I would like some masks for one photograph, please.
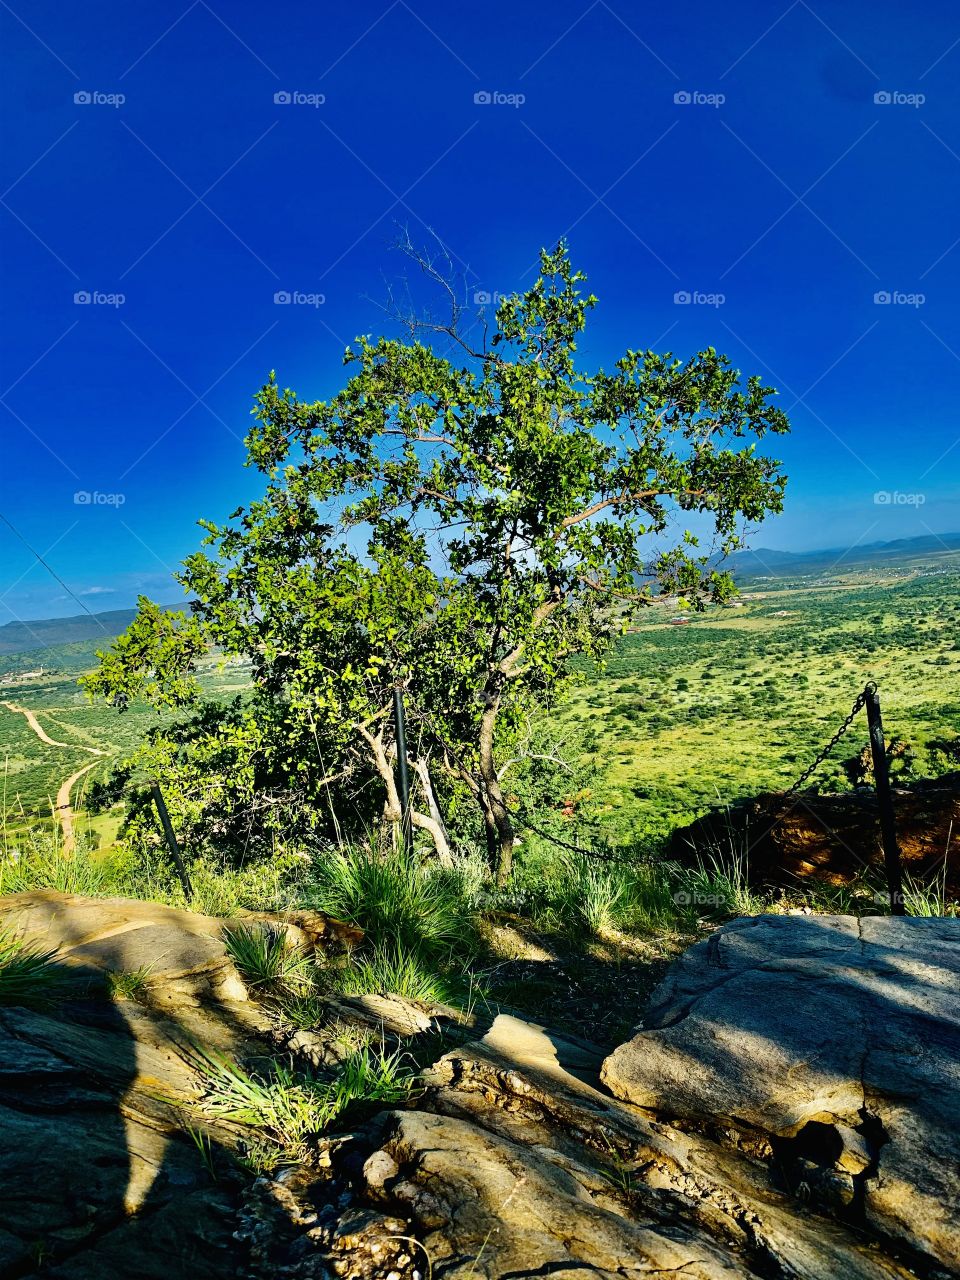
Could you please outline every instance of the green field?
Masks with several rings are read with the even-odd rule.
[[[960,766],[960,566],[955,554],[747,582],[737,605],[694,614],[656,606],[617,644],[602,673],[584,670],[582,683],[548,719],[547,729],[564,741],[566,754],[579,762],[573,808],[608,839],[656,850],[674,830],[713,806],[790,785],[832,734],[867,680],[876,680],[881,690],[887,735],[907,744],[894,766],[902,778],[932,776]],[[0,705],[0,753],[8,834],[29,823],[50,823],[53,797],[64,779],[93,759],[82,747],[95,747],[107,753],[81,781],[73,800],[82,808],[83,790],[130,752],[157,721],[156,713],[137,705],[122,715],[103,705],[91,705],[76,684],[77,673],[92,666],[94,644],[88,641],[46,651],[44,676],[23,676],[39,667],[40,654],[0,657],[0,699],[32,710],[49,736],[70,746],[50,747],[38,739],[23,716]],[[823,790],[846,790],[851,784],[841,764],[866,744],[864,717],[814,778]],[[245,671],[209,663],[201,679],[209,696],[231,698],[245,687]],[[102,847],[113,843],[122,811],[118,808],[77,823]],[[557,807],[569,798],[563,773],[557,779]]]

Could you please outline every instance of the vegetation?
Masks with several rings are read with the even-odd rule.
[[[659,593],[698,608],[730,598],[734,584],[688,530],[666,550],[652,543],[678,519],[706,526],[721,554],[741,546],[741,526],[781,509],[785,477],[756,443],[788,426],[759,377],[746,379],[711,347],[688,359],[629,349],[610,372],[577,369],[574,352],[593,305],[563,246],[541,256],[541,276],[529,290],[499,303],[494,334],[479,348],[467,341],[456,293],[431,262],[420,263],[451,300],[450,320],[442,326],[411,319],[409,340],[361,338],[344,358],[353,371],[343,391],[327,402],[305,402],[271,378],[258,394],[247,459],[267,478],[264,496],[220,525],[205,520],[206,547],[188,558],[178,578],[193,598],[191,616],[174,615],[143,598],[135,621],[82,683],[123,711],[135,698],[189,714],[158,730],[134,762],[165,778],[169,801],[194,841],[266,854],[281,831],[285,840],[329,827],[353,835],[380,815],[395,828],[401,817],[391,713],[393,690],[404,689],[415,731],[409,752],[421,795],[410,816],[444,863],[450,861],[447,825],[465,804],[475,804],[499,885],[509,880],[517,822],[504,793],[502,773],[535,712],[553,704],[574,678],[574,658],[602,659],[612,636]],[[251,666],[251,695],[226,705],[207,702],[196,679],[197,663],[212,649]],[[459,367],[424,344],[424,329],[456,343]]]
[[[31,1007],[43,1007],[51,1002],[62,982],[62,970],[54,964],[56,951],[44,951],[26,945],[8,931],[0,931],[0,1006],[9,1005]]]
[[[202,1105],[205,1111],[247,1125],[255,1132],[250,1152],[259,1169],[272,1169],[280,1159],[303,1159],[308,1155],[310,1140],[320,1135],[350,1106],[359,1103],[393,1106],[407,1097],[414,1083],[414,1072],[399,1052],[389,1053],[364,1046],[345,1059],[332,1081],[322,1081],[301,1076],[278,1063],[262,1073],[251,1073],[224,1057],[203,1051],[202,1056],[208,1088]]]

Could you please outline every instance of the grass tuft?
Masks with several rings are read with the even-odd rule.
[[[277,1062],[267,1074],[250,1073],[229,1059],[210,1053],[202,1053],[207,1079],[207,1092],[202,1104],[204,1111],[252,1127],[279,1158],[303,1159],[308,1152],[310,1139],[324,1131],[349,1106],[360,1101],[389,1107],[406,1099],[415,1079],[400,1051],[390,1054],[365,1046],[346,1057],[332,1081],[317,1081],[300,1076]]]
[[[14,1006],[42,1008],[51,1004],[64,977],[63,971],[53,963],[57,954],[56,950],[44,951],[28,946],[10,932],[0,932],[0,1006]]]
[[[312,959],[303,949],[290,944],[283,928],[260,924],[248,925],[239,924],[228,927],[223,933],[226,950],[245,979],[254,987],[291,991],[305,991],[309,989],[315,965]]]

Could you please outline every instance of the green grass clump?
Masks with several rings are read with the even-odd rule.
[[[63,971],[54,964],[56,950],[43,951],[29,946],[9,932],[0,932],[0,1006],[15,1006],[41,1008],[50,1004],[63,980]]]
[[[133,970],[121,970],[107,973],[107,985],[110,996],[114,999],[140,999],[146,991],[154,965],[145,965]]]
[[[459,972],[449,969],[441,970],[415,950],[407,952],[381,947],[358,955],[332,978],[332,985],[341,995],[390,994],[427,1003],[459,1004],[472,983],[465,968]]]
[[[475,911],[475,887],[468,868],[448,869],[429,867],[395,849],[380,850],[354,846],[332,851],[317,858],[301,896],[306,904],[362,928],[375,947],[439,958],[470,953],[476,948]]]
[[[8,846],[0,862],[0,895],[40,890],[51,890],[83,896],[95,897],[117,892],[115,877],[110,866],[92,855],[80,840],[71,852],[65,851],[57,833],[30,833],[14,847]]]
[[[290,944],[283,928],[259,924],[249,925],[232,925],[224,931],[224,942],[228,953],[245,979],[253,986],[276,990],[303,991],[309,989],[315,966],[313,960],[303,949]]]
[[[309,1150],[309,1140],[329,1127],[349,1105],[359,1102],[385,1106],[398,1104],[410,1094],[414,1077],[401,1052],[388,1053],[365,1045],[344,1059],[333,1081],[318,1081],[301,1076],[276,1062],[268,1073],[250,1073],[228,1059],[212,1054],[202,1054],[208,1086],[202,1105],[205,1112],[244,1124],[256,1130],[268,1149],[267,1165],[282,1158],[302,1159]]]

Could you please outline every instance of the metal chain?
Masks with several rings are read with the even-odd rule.
[[[875,683],[871,681],[865,687],[863,691],[856,699],[851,710],[829,742],[823,747],[809,767],[804,771],[793,785],[786,790],[785,794],[792,794],[797,793],[802,785],[807,782],[814,772],[833,750],[848,730],[856,716],[864,706],[869,692],[875,691],[877,687]]]

